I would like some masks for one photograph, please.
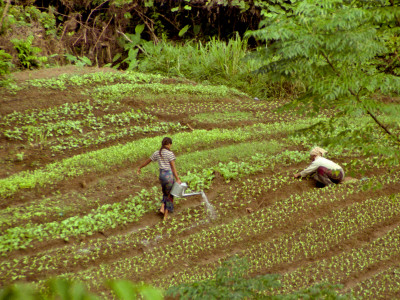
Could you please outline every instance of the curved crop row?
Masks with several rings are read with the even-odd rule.
[[[113,166],[117,166],[128,161],[134,161],[147,156],[150,149],[159,144],[159,137],[153,137],[132,142],[122,145],[118,145],[68,158],[58,162],[50,164],[43,168],[31,172],[27,171],[19,173],[4,179],[0,179],[0,196],[7,197],[12,195],[21,189],[52,184],[56,183],[69,177],[76,177],[88,172],[103,172]],[[260,138],[273,132],[278,129],[283,132],[303,127],[307,122],[302,123],[292,124],[281,123],[268,125],[260,124],[233,130],[223,130],[217,129],[209,131],[205,130],[196,130],[192,132],[179,133],[172,136],[177,145],[177,151],[198,145],[213,145],[217,142],[228,141],[242,142],[248,139]]]
[[[361,282],[355,287],[351,290],[352,294],[356,297],[362,299],[394,299],[399,297],[400,291],[400,267],[397,265],[389,268],[379,273],[368,279]]]
[[[148,74],[137,72],[130,71],[122,72],[117,72],[98,72],[85,74],[81,75],[67,74],[63,74],[55,78],[45,79],[36,79],[27,81],[27,87],[31,86],[41,88],[50,88],[54,89],[65,90],[69,86],[89,86],[95,84],[99,84],[103,85],[107,83],[122,82],[138,83],[140,82],[144,83],[153,82],[160,82],[166,78],[161,75],[157,74]]]
[[[69,245],[63,249],[50,250],[33,257],[23,257],[14,259],[12,265],[8,262],[0,263],[0,271],[6,269],[10,270],[4,274],[22,279],[38,270],[54,271],[59,268],[67,268],[77,264],[87,263],[96,260],[105,255],[110,254],[116,254],[132,249],[143,247],[143,241],[150,245],[159,243],[171,236],[176,236],[184,233],[205,223],[209,222],[204,213],[204,208],[196,206],[193,210],[189,208],[180,213],[175,214],[174,218],[169,221],[166,228],[163,223],[159,223],[152,227],[144,228],[140,230],[122,235],[112,236],[107,239],[107,243],[102,243],[102,241],[92,240],[80,245]],[[268,178],[268,185],[259,184],[259,189],[266,189],[267,193],[269,188],[273,189],[283,184],[287,186],[295,182],[290,180],[287,172],[283,174],[280,173]],[[214,199],[218,215],[222,214],[226,216],[232,213],[232,200],[226,199],[222,196],[218,200]],[[250,199],[240,201],[240,208],[251,203]],[[57,257],[62,256],[74,257],[74,260],[62,260]],[[20,270],[18,274],[14,274],[11,270]],[[7,214],[13,214],[9,208]],[[40,257],[45,255],[46,259]],[[272,187],[268,186],[273,182]],[[45,204],[48,205],[48,199]]]
[[[284,288],[283,292],[295,290],[299,288],[307,286],[310,280],[315,281],[328,281],[334,283],[342,283],[353,274],[359,274],[366,270],[377,263],[389,260],[393,257],[398,257],[400,254],[400,225],[385,235],[379,238],[374,241],[363,246],[327,259],[312,263],[293,272],[285,274],[281,280]]]
[[[247,95],[233,88],[229,88],[225,86],[220,86],[204,85],[200,84],[196,85],[179,84],[169,85],[171,84],[153,83],[121,83],[117,84],[104,86],[93,89],[90,93],[95,99],[106,99],[113,102],[119,101],[126,97],[150,93],[155,94],[180,95],[196,95],[197,97],[201,96],[206,98],[225,97],[229,96],[240,97],[248,97]]]
[[[128,125],[132,123],[152,123],[156,118],[140,111],[131,110],[116,114],[107,114],[101,117],[97,117],[92,113],[87,113],[84,119],[80,120],[58,120],[55,122],[49,122],[37,124],[18,126],[13,126],[13,129],[7,129],[4,131],[4,135],[11,140],[18,140],[32,142],[42,142],[55,137],[66,136],[75,133],[83,134],[83,131],[92,130],[98,130],[113,126],[119,127]]]
[[[172,236],[183,234],[187,231],[210,222],[206,210],[201,206],[193,208],[189,208],[179,213],[175,213],[174,218],[169,222],[168,226],[161,222],[151,226],[147,226],[122,234],[109,236],[106,241],[103,239],[95,239],[80,243],[69,244],[64,247],[49,250],[28,256],[27,255],[15,258],[11,261],[6,261],[0,262],[0,281],[18,280],[22,280],[31,275],[45,272],[46,274],[63,270],[79,265],[90,265],[95,261],[109,255],[115,255],[120,256],[133,249],[151,248],[163,243]],[[62,259],[69,256],[68,260]]]
[[[143,214],[149,210],[149,200],[143,202],[143,195],[146,194],[146,198],[156,198],[157,188],[153,186],[153,189],[150,193],[143,191],[133,198],[129,198],[122,202],[104,205],[83,216],[78,215],[61,221],[35,225],[29,224],[24,227],[15,227],[4,230],[4,235],[0,238],[0,253],[5,253],[11,251],[28,247],[33,241],[37,240],[41,241],[50,239],[55,237],[68,240],[70,236],[91,235],[95,232],[118,226],[138,220]],[[222,148],[223,152],[220,152],[221,149],[209,150],[204,153],[208,158],[211,150],[214,154],[213,159],[223,156],[232,146]],[[220,163],[217,168],[225,177],[227,170],[232,169],[232,162],[224,164]],[[207,169],[201,175],[208,174],[209,178],[200,178],[203,182],[213,177],[212,173],[216,170],[214,166],[207,174]],[[242,177],[250,172],[259,170],[260,166],[248,171],[242,168],[240,171]],[[267,143],[273,149],[278,146],[271,142],[266,143],[260,143],[260,147],[265,147]],[[287,181],[288,176],[283,177],[282,174],[277,181]],[[183,175],[182,179],[187,179],[190,183],[190,175]],[[185,161],[196,161],[192,154],[187,154],[192,158]],[[8,214],[12,213],[12,209],[7,209]],[[203,166],[208,164],[202,159]],[[246,143],[242,146],[246,149]],[[231,170],[229,177],[233,174]],[[281,153],[277,159],[281,157]]]
[[[0,254],[5,255],[7,252],[19,249],[26,249],[34,240],[42,241],[50,239],[56,239],[60,238],[68,241],[69,237],[84,235],[91,235],[95,232],[103,230],[139,220],[149,208],[152,203],[150,200],[155,198],[158,193],[154,190],[150,193],[143,189],[139,194],[134,197],[128,197],[125,201],[112,204],[105,204],[82,217],[78,215],[65,219],[60,222],[57,221],[48,223],[35,225],[29,224],[23,227],[17,227],[6,229],[0,237]]]
[[[263,167],[269,167],[270,164],[274,164],[276,160],[288,160],[293,162],[302,157],[295,151],[286,151],[277,155],[273,154],[280,151],[281,147],[275,140],[269,141],[257,142],[247,143],[247,142],[210,149],[186,153],[179,156],[179,168],[183,180],[190,183],[189,186],[197,190],[199,183],[203,183],[210,182],[214,176],[213,172],[218,171],[228,179],[235,175],[238,176],[243,176],[251,171],[257,172]],[[44,198],[24,206],[9,206],[0,212],[0,228],[5,229],[3,224],[9,224],[8,228],[14,224],[18,224],[18,220],[33,217],[40,217],[48,213],[56,211],[63,212],[56,206],[66,206],[58,201],[53,206],[51,198]],[[142,173],[146,176],[146,172],[158,173],[158,166],[155,163]],[[193,165],[203,165],[203,172],[199,173],[197,170],[193,169]],[[240,168],[236,165],[231,160],[241,160]],[[252,157],[252,151],[257,151],[257,156]],[[92,200],[83,198],[85,202],[96,201]],[[72,197],[77,197],[80,195],[75,195]],[[52,198],[58,198],[58,195]],[[219,163],[216,167],[217,161]]]
[[[96,276],[93,275],[93,271],[85,271],[74,275],[81,279],[86,278],[96,281],[96,277],[106,278],[113,277],[126,276],[126,272],[130,272],[138,275],[143,272],[150,272],[159,273],[164,268],[176,260],[183,261],[192,261],[197,259],[200,255],[221,250],[228,249],[260,234],[265,234],[280,223],[284,223],[290,220],[296,214],[303,215],[305,212],[298,208],[299,201],[292,202],[297,205],[288,205],[288,201],[284,201],[284,205],[273,205],[254,214],[253,215],[234,220],[233,223],[220,225],[200,232],[172,244],[161,247],[132,258],[127,258],[111,264],[111,268],[96,270]],[[307,207],[306,210],[311,210],[316,206],[310,205],[317,199],[321,199],[322,203],[326,198],[319,193],[316,195],[314,194],[312,198],[305,196],[304,203]],[[168,259],[160,261],[158,257],[167,255]],[[328,191],[324,191],[332,194],[333,190]],[[283,210],[288,210],[285,214]],[[286,208],[292,207],[292,210]],[[333,201],[329,199],[328,202]]]
[[[398,194],[393,203],[393,197],[384,197],[369,199],[364,202],[355,204],[333,212],[327,216],[318,219],[290,233],[282,235],[269,241],[256,244],[237,253],[248,258],[250,265],[249,272],[264,273],[270,269],[281,264],[290,264],[297,261],[303,261],[309,259],[316,258],[334,247],[343,243],[352,238],[364,230],[383,223],[400,214],[400,205],[396,204],[400,197]],[[173,274],[173,278],[168,276],[157,282],[161,286],[165,286],[167,282],[175,284],[196,281],[200,278],[204,279],[213,274],[213,270],[218,266],[221,260],[210,263],[206,266],[202,266],[202,270],[194,270],[190,269]],[[299,276],[306,276],[300,271],[296,273]],[[295,286],[293,290],[304,287],[306,286]],[[310,279],[306,277],[302,280],[306,282]],[[291,282],[296,282],[294,278]],[[312,273],[311,267],[309,272]]]

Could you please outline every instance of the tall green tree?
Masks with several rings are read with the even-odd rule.
[[[337,139],[331,139],[332,143],[343,142],[342,136],[352,143],[356,143],[355,147],[360,146],[368,152],[396,154],[400,145],[399,132],[399,110],[380,101],[381,96],[398,97],[400,90],[400,78],[385,68],[386,60],[391,54],[390,42],[398,39],[399,33],[400,8],[396,1],[381,0],[377,1],[321,0],[306,0],[302,1],[292,1],[292,12],[270,14],[259,24],[261,28],[248,34],[266,42],[266,47],[259,52],[265,63],[262,71],[270,74],[273,79],[278,81],[283,79],[303,84],[304,88],[301,97],[291,102],[290,106],[299,109],[318,111],[325,108],[334,109],[337,116],[344,115],[350,117],[365,115],[370,117],[371,123],[365,126],[364,132],[351,131],[342,123],[340,127],[344,129],[336,135]],[[332,124],[323,128],[325,133],[330,129],[339,127]],[[378,143],[371,144],[367,136],[373,136]],[[352,133],[354,139],[349,139],[348,133]]]

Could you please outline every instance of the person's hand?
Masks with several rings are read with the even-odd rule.
[[[299,178],[301,176],[300,173],[297,173],[293,175],[295,179],[296,178]]]
[[[175,181],[179,184],[183,184],[182,183],[180,179],[178,179]]]
[[[137,170],[137,174],[140,175],[141,171],[141,168],[138,168]]]

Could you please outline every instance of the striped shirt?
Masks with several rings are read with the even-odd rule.
[[[153,161],[157,161],[159,165],[159,168],[165,170],[171,170],[171,167],[170,162],[175,160],[176,158],[173,152],[163,148],[161,152],[162,156],[160,156],[159,150],[155,151],[150,158]]]

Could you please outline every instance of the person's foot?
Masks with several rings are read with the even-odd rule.
[[[160,209],[160,213],[164,214],[165,213],[164,204],[163,204]]]

